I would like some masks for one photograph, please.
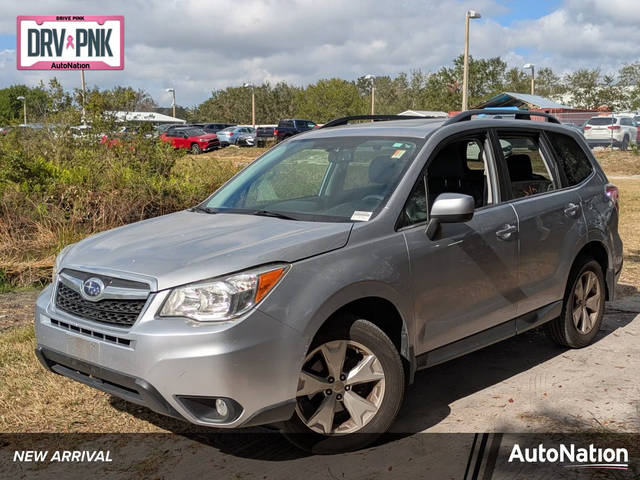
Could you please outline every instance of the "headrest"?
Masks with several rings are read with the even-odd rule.
[[[533,177],[533,172],[531,163],[531,159],[528,155],[522,154],[513,154],[507,158],[507,165],[511,181],[518,181],[531,180]]]
[[[454,178],[452,177],[464,178],[466,172],[465,169],[465,162],[462,156],[461,148],[459,143],[452,143],[439,152],[429,167],[429,176],[432,178]]]
[[[400,160],[391,158],[388,156],[378,156],[371,161],[369,168],[369,179],[371,183],[383,184],[390,182],[405,163]]]

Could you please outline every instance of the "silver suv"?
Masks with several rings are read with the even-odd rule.
[[[546,323],[554,341],[575,349],[590,344],[601,325],[605,300],[612,299],[622,266],[622,245],[618,232],[618,189],[609,183],[580,134],[544,114],[523,112],[508,120],[483,117],[481,111],[468,111],[449,119],[405,119],[352,124],[345,118],[285,141],[261,156],[196,208],[105,231],[64,249],[57,258],[53,282],[38,298],[35,317],[38,357],[47,369],[167,415],[201,425],[230,428],[274,423],[299,446],[317,453],[361,448],[390,427],[416,372]],[[530,115],[544,116],[547,122],[531,121]]]

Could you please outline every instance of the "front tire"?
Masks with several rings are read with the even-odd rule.
[[[581,348],[590,344],[597,334],[603,320],[606,290],[603,272],[599,263],[591,258],[586,258],[574,266],[570,275],[564,299],[561,316],[549,323],[547,331],[552,339],[560,345],[575,348]]]
[[[285,423],[282,430],[287,439],[303,450],[318,454],[342,452],[363,448],[387,431],[397,415],[403,399],[405,382],[403,364],[396,348],[387,335],[372,322],[349,315],[342,315],[335,320],[338,327],[319,334],[311,345],[299,377],[296,409],[293,418]]]
[[[197,155],[203,152],[201,148],[197,143],[193,143],[191,146],[191,150],[192,154]]]
[[[621,150],[624,151],[625,151],[628,149],[629,141],[629,137],[625,136],[623,139],[621,146]]]

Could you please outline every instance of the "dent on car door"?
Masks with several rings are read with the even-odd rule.
[[[413,296],[416,325],[416,353],[423,353],[502,323],[514,317],[519,296],[516,274],[518,258],[517,243],[517,219],[513,208],[508,204],[500,204],[491,145],[484,132],[473,136],[448,140],[429,160],[425,178],[417,182],[405,206],[405,225],[403,232],[407,243],[411,267],[411,292]],[[431,239],[425,234],[427,214],[438,194],[447,192],[464,193],[474,197],[476,208],[473,218],[469,222],[441,224]]]
[[[541,132],[519,132],[506,130],[497,133],[500,144],[508,143],[512,146],[507,152],[503,149],[500,155],[506,179],[506,189],[510,195],[519,220],[519,244],[520,258],[518,272],[518,281],[523,294],[518,306],[518,316],[562,299],[564,294],[566,280],[570,266],[586,232],[581,199],[576,189],[563,189],[559,172],[551,149]]]

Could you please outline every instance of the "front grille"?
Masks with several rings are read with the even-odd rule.
[[[56,293],[56,307],[66,312],[70,313],[79,317],[104,323],[113,324],[123,326],[130,326],[134,324],[141,312],[147,300],[133,300],[129,299],[119,300],[107,299],[94,302],[86,300],[78,293],[59,281]]]
[[[131,342],[129,339],[127,339],[110,335],[84,328],[78,326],[54,319],[50,319],[51,323],[52,324],[64,329],[74,331],[81,334],[108,342],[128,346],[130,346]]]

